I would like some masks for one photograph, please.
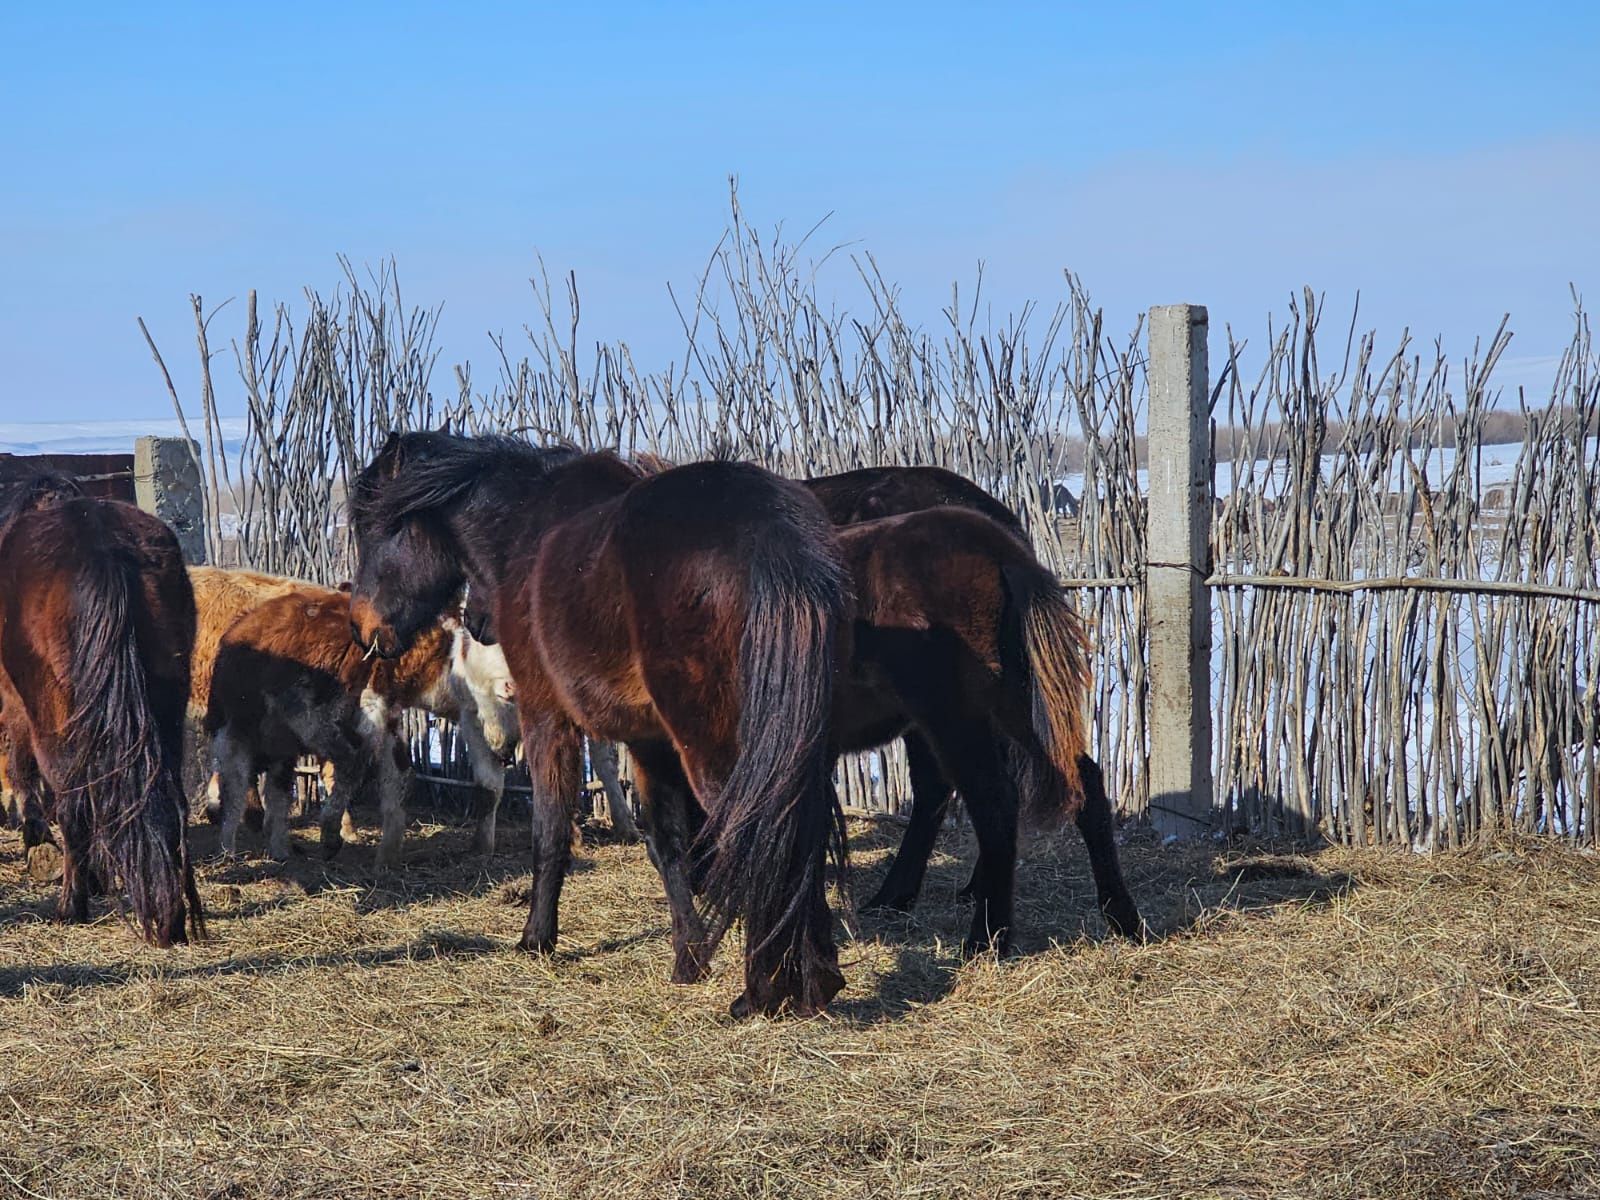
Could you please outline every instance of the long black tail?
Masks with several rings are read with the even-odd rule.
[[[197,937],[204,935],[204,918],[187,853],[181,771],[176,751],[181,742],[181,730],[164,738],[152,706],[133,615],[140,587],[134,565],[116,553],[100,553],[89,558],[78,579],[71,625],[74,710],[64,733],[65,757],[58,772],[57,809],[61,824],[87,834],[91,867],[105,887],[126,893],[134,918],[146,938],[161,944],[184,939],[186,902],[188,930]]]
[[[826,897],[826,868],[830,854],[842,875],[846,856],[844,819],[833,783],[830,735],[836,648],[842,624],[850,618],[850,587],[842,565],[818,545],[804,542],[759,550],[750,565],[748,604],[740,651],[741,709],[738,758],[697,840],[697,853],[709,860],[704,881],[707,901],[722,919],[743,918],[746,944],[747,1003],[760,1011],[775,1011],[788,998],[802,1014],[822,1009],[841,986]]]

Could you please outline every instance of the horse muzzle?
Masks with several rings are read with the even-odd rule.
[[[397,632],[393,626],[382,621],[367,600],[352,600],[350,626],[353,641],[368,654],[388,659],[398,658],[402,651],[401,642]]]

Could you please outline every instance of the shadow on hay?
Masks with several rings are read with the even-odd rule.
[[[478,956],[506,951],[503,942],[481,936],[437,930],[396,946],[306,955],[254,955],[189,967],[153,969],[149,964],[92,965],[67,963],[36,966],[0,967],[0,998],[16,998],[29,987],[43,986],[71,990],[121,986],[141,978],[174,982],[335,966],[378,967],[432,959]]]
[[[1324,906],[1357,887],[1357,881],[1345,871],[1319,869],[1316,859],[1328,846],[1306,840],[1278,841],[1238,838],[1226,842],[1200,841],[1163,846],[1153,833],[1129,827],[1119,850],[1128,885],[1140,907],[1152,942],[1183,936],[1205,936],[1205,927],[1221,914],[1267,913],[1283,906]],[[895,1019],[917,1007],[938,1000],[953,988],[963,960],[959,952],[971,902],[958,895],[971,874],[976,852],[974,839],[966,829],[945,829],[917,908],[910,913],[866,911],[853,915],[856,936],[894,946],[896,966],[881,979],[875,994],[842,999],[833,1007],[838,1015],[868,1023]],[[1080,840],[1071,830],[1023,843],[1017,881],[1017,922],[1012,958],[1026,957],[1050,949],[1113,940],[1097,908],[1096,890]],[[854,897],[869,896],[886,869],[903,830],[896,823],[862,823],[852,826],[851,843],[855,864],[849,887]]]
[[[379,870],[375,863],[376,845],[349,840],[332,860],[324,857],[316,836],[306,837],[300,827],[315,829],[315,820],[305,819],[293,826],[290,858],[282,863],[264,857],[264,842],[241,833],[241,858],[235,862],[220,862],[219,830],[206,824],[190,826],[192,851],[203,864],[206,884],[240,886],[274,881],[310,896],[327,891],[360,890],[353,907],[360,913],[405,908],[440,900],[460,900],[499,894],[529,874],[530,864],[525,829],[502,830],[499,851],[487,861],[470,851],[470,828],[446,828],[427,838],[408,836],[403,847],[401,864],[393,870]],[[593,869],[592,862],[576,860],[570,873],[579,874]],[[249,915],[248,906],[237,915]]]

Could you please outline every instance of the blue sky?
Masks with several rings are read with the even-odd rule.
[[[1252,335],[1306,282],[1344,310],[1359,287],[1363,318],[1392,341],[1403,326],[1462,351],[1509,310],[1517,336],[1505,381],[1540,386],[1571,327],[1567,283],[1600,288],[1600,6],[1588,4],[877,4],[301,5],[264,6],[4,5],[0,30],[0,420],[165,415],[169,406],[134,320],[149,322],[188,400],[196,399],[188,293],[216,302],[256,287],[265,302],[333,286],[340,252],[360,262],[395,256],[409,303],[444,303],[440,388],[450,390],[448,364],[470,358],[490,375],[489,329],[515,334],[537,315],[527,283],[538,250],[552,269],[577,271],[589,338],[626,338],[645,367],[681,350],[666,285],[692,282],[724,225],[729,174],[753,223],[802,229],[832,212],[821,239],[871,250],[914,312],[931,318],[981,259],[996,310],[1060,298],[1062,268],[1075,269],[1117,330],[1149,304],[1191,300]],[[222,339],[242,325],[242,312],[218,319]]]

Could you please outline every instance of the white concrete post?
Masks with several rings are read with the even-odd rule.
[[[1213,497],[1213,468],[1210,438],[1206,308],[1195,305],[1154,306],[1149,313],[1149,384],[1146,614],[1149,627],[1150,729],[1149,785],[1152,823],[1161,833],[1190,837],[1208,833],[1213,825],[1211,692],[1210,688],[1211,612],[1206,577],[1210,574],[1209,536]]]
[[[134,453],[134,477],[136,501],[139,507],[164,521],[176,534],[186,562],[192,565],[205,563],[207,559],[204,496],[197,443],[181,438],[145,436],[136,439]]]

